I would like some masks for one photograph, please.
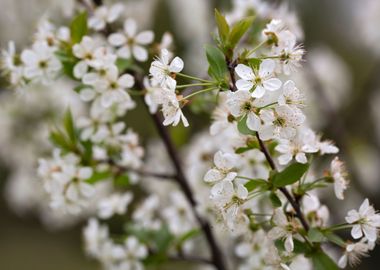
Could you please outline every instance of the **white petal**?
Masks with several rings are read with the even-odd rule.
[[[134,37],[136,33],[137,29],[137,25],[135,21],[132,19],[126,19],[124,23],[124,30],[128,37]]]
[[[256,98],[260,98],[264,96],[265,92],[265,88],[261,86],[257,86],[253,92],[252,93],[252,97]]]
[[[278,158],[278,159],[280,165],[285,165],[289,163],[292,159],[292,155],[290,154],[282,154],[284,155],[280,155]]]
[[[255,76],[251,68],[243,64],[238,64],[235,69],[235,71],[240,78],[246,80],[253,80]]]
[[[275,62],[273,60],[269,59],[265,59],[260,65],[259,71],[259,75],[262,79],[264,76],[264,78],[272,74],[275,68]]]
[[[81,100],[85,101],[86,102],[93,100],[95,98],[96,94],[94,90],[89,88],[85,88],[87,89],[82,89],[80,92],[80,96]]]
[[[184,63],[182,59],[179,57],[175,57],[171,62],[169,66],[169,71],[172,72],[176,73],[181,72],[184,67]]]
[[[118,33],[112,33],[108,38],[108,42],[113,46],[117,47],[121,46],[127,42],[127,41],[126,37],[122,34]]]
[[[359,225],[354,225],[351,231],[351,234],[354,239],[358,239],[362,237],[363,235],[361,228],[361,226]]]
[[[210,169],[206,174],[204,177],[204,181],[207,182],[214,182],[222,180],[225,176],[223,173],[216,169]]]
[[[305,153],[300,152],[302,153],[297,153],[296,156],[296,161],[300,163],[305,164],[307,163],[307,158],[305,154]]]
[[[247,188],[245,188],[242,184],[238,184],[237,187],[237,196],[241,199],[246,199],[248,196],[248,192]]]
[[[142,46],[134,45],[132,48],[133,54],[137,61],[143,62],[147,60],[148,58],[148,54],[147,50],[143,47]]]
[[[248,128],[251,130],[256,131],[260,130],[261,122],[260,118],[254,113],[252,112],[248,114],[246,123]]]
[[[122,47],[117,50],[117,54],[119,57],[129,59],[131,56],[131,51],[129,47],[130,46],[124,46]]]
[[[362,228],[365,236],[369,241],[374,242],[377,240],[377,229],[374,227],[363,223]]]
[[[253,86],[253,82],[252,81],[248,81],[243,79],[240,79],[236,81],[236,85],[237,89],[243,91],[247,91],[251,90]]]
[[[279,89],[281,87],[282,83],[279,79],[275,78],[270,78],[272,79],[265,80],[263,83],[264,88],[267,90],[271,91],[275,91]]]
[[[153,41],[154,37],[154,35],[152,31],[144,31],[140,33],[135,37],[136,44],[137,43],[142,45],[146,45],[149,44]]]
[[[294,248],[294,244],[293,239],[291,234],[289,234],[286,239],[285,242],[285,247],[286,251],[291,252],[292,252]]]
[[[80,79],[86,74],[88,70],[88,66],[85,61],[80,61],[75,65],[73,70],[73,74],[75,78]]]
[[[80,191],[83,196],[88,198],[93,196],[95,192],[95,190],[94,186],[91,186],[93,185],[87,183],[81,182],[80,184],[79,182],[79,187]]]
[[[131,88],[134,84],[134,77],[132,75],[128,74],[125,74],[121,76],[118,80],[118,84],[124,88]]]

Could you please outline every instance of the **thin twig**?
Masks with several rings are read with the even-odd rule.
[[[285,187],[281,187],[283,188],[279,188],[279,189],[284,195],[292,206],[296,213],[297,218],[299,219],[302,225],[307,232],[309,230],[309,226],[301,210],[299,202],[293,198],[293,197]],[[275,163],[268,150],[264,143],[261,139],[258,133],[256,131],[256,136],[258,140],[261,152],[263,152],[264,155],[272,170],[277,171],[277,169]]]

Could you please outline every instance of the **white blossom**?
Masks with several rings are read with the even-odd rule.
[[[106,26],[108,24],[115,22],[119,17],[124,9],[123,5],[119,3],[117,3],[109,7],[103,5],[99,7],[97,7],[93,14],[88,20],[88,26],[93,29],[99,31],[99,30],[103,30]]]
[[[108,40],[111,45],[118,48],[116,52],[119,57],[128,59],[133,56],[137,61],[143,62],[148,59],[148,54],[147,50],[143,46],[150,44],[154,40],[154,35],[152,31],[144,31],[137,34],[137,26],[136,22],[132,19],[127,19],[124,23],[124,33],[114,33],[109,36]]]
[[[346,268],[348,264],[352,267],[353,267],[357,266],[360,262],[361,258],[367,256],[369,251],[369,247],[368,244],[363,241],[360,241],[360,242],[349,244],[346,245],[345,251],[343,255],[340,258],[338,262],[338,266],[341,268]]]
[[[161,52],[160,57],[157,57],[151,64],[149,71],[153,81],[163,87],[168,86],[166,87],[171,87],[172,85],[176,85],[176,81],[173,77],[172,78],[173,74],[181,72],[184,66],[183,60],[177,56],[169,62],[169,53],[167,49],[162,49]]]
[[[378,229],[380,226],[380,214],[376,213],[374,208],[369,204],[369,200],[365,199],[361,205],[358,211],[356,210],[350,210],[346,216],[346,220],[349,224],[353,224],[352,231],[351,229],[351,234],[354,239],[358,239],[364,236],[370,241],[376,241],[377,237]]]
[[[126,213],[128,205],[130,204],[133,198],[133,194],[129,192],[127,192],[123,194],[113,194],[107,198],[102,199],[98,204],[98,214],[100,218],[107,219],[114,215],[115,214],[122,215]]]
[[[21,59],[25,67],[23,71],[26,78],[36,82],[41,82],[44,84],[48,83],[57,75],[61,68],[61,64],[50,47],[46,43],[42,42],[37,42],[33,44],[32,49],[25,49],[21,54]]]
[[[281,208],[276,208],[273,217],[273,221],[275,225],[275,227],[270,230],[268,234],[268,237],[273,240],[281,238],[285,239],[285,247],[286,251],[291,252],[292,252],[294,248],[293,235],[293,231],[291,223],[289,223],[286,216]]]
[[[338,199],[343,200],[344,198],[344,192],[348,187],[349,181],[348,183],[347,177],[347,173],[343,162],[338,159],[340,158],[336,157],[335,157],[331,163],[330,169],[332,178],[333,178],[334,184],[334,188],[335,194]]]
[[[240,79],[236,81],[236,87],[240,90],[248,91],[252,92],[252,97],[256,98],[260,98],[264,96],[265,91],[276,91],[281,87],[282,83],[278,78],[274,78],[275,62],[269,59],[266,59],[261,63],[257,74],[249,67],[243,64],[238,64],[234,71],[239,75]]]

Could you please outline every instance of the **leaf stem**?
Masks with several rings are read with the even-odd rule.
[[[175,87],[178,89],[186,88],[188,87],[203,86],[210,86],[215,84],[213,83],[195,83],[193,84],[189,84],[179,85]]]
[[[192,97],[201,93],[209,92],[210,91],[217,90],[217,87],[216,89],[213,85],[213,87],[206,88],[196,92],[190,94],[186,96],[179,100],[180,101],[191,98]]]
[[[176,75],[182,77],[190,79],[195,80],[206,83],[213,83],[213,81],[206,80],[196,77],[181,73],[176,73]]]
[[[255,52],[260,48],[267,43],[267,40],[265,40],[263,41],[257,45],[257,46],[248,52],[246,56],[248,57]]]

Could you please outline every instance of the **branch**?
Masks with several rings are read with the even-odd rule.
[[[309,230],[309,226],[301,210],[299,202],[293,198],[293,197],[285,187],[281,187],[283,188],[279,188],[279,189],[284,195],[292,206],[296,213],[297,218],[299,219],[302,225],[307,232]],[[256,139],[257,137],[259,143],[260,149],[265,156],[267,161],[269,164],[272,170],[277,171],[277,169],[275,163],[268,150],[264,143],[259,136],[259,135],[256,131]]]
[[[165,146],[176,172],[175,180],[178,183],[190,205],[194,215],[202,230],[205,236],[211,252],[212,260],[212,264],[219,270],[226,270],[224,263],[223,256],[221,251],[214,237],[210,224],[199,215],[197,211],[197,203],[194,198],[193,193],[189,185],[181,166],[181,162],[176,149],[166,127],[162,123],[161,117],[157,114],[150,114],[152,119],[161,138]],[[137,88],[144,89],[143,81],[139,76],[135,76],[136,80],[136,84]],[[149,112],[149,110],[145,102],[143,101],[146,108]]]

